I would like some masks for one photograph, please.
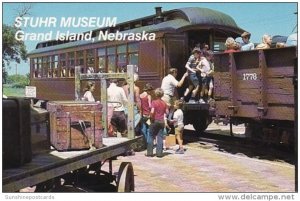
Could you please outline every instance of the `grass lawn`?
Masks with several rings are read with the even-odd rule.
[[[3,88],[3,94],[7,96],[22,97],[26,96],[25,95],[25,88],[15,88],[9,87],[4,85]]]

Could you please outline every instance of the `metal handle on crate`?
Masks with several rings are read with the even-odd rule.
[[[81,133],[84,137],[85,143],[90,143],[90,142],[89,138],[86,132],[86,128],[89,127],[91,127],[91,122],[87,121],[80,120],[76,121],[70,122],[70,127],[72,127],[76,129],[81,131]]]

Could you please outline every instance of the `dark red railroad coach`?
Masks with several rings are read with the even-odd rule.
[[[93,36],[98,36],[100,31],[114,33],[118,31],[122,33],[127,32],[135,33],[145,31],[149,33],[155,33],[157,38],[153,41],[141,41],[137,42],[129,41],[100,41],[92,43],[91,41],[48,41],[37,44],[36,49],[29,53],[31,73],[31,85],[37,86],[37,98],[48,100],[68,100],[75,99],[74,92],[74,82],[75,66],[81,66],[83,74],[90,70],[94,72],[116,72],[122,67],[128,64],[137,65],[141,85],[147,82],[151,82],[155,87],[159,87],[162,79],[167,73],[169,68],[177,68],[180,72],[179,76],[185,72],[185,65],[190,53],[190,48],[192,48],[198,43],[204,43],[209,44],[210,49],[218,51],[224,50],[224,42],[228,36],[238,37],[243,31],[231,17],[223,13],[209,9],[203,8],[184,8],[162,12],[158,7],[155,15],[153,15],[119,24],[115,27],[111,27],[93,31]]]

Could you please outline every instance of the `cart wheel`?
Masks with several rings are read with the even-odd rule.
[[[44,182],[40,183],[36,185],[35,192],[49,192],[50,190],[59,186],[61,186],[60,178],[58,176],[57,178],[51,179]]]
[[[119,169],[118,176],[117,188],[117,192],[129,192],[134,191],[134,176],[133,167],[131,162],[122,162]]]

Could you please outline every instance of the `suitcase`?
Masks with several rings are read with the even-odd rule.
[[[8,98],[2,100],[3,108],[3,132],[2,138],[3,148],[2,152],[3,156],[3,168],[13,168],[18,167],[26,163],[30,162],[32,158],[31,141],[30,113],[30,100],[22,98]]]
[[[50,137],[49,116],[49,112],[45,109],[38,107],[31,107],[31,140],[32,152],[33,156],[37,154],[48,152],[50,151],[50,146],[51,148],[50,141]]]
[[[59,151],[78,150],[89,149],[93,147],[98,148],[102,147],[103,145],[102,139],[103,135],[102,116],[102,104],[94,102],[78,101],[53,101],[47,103],[47,110],[49,111],[50,119],[50,141],[53,147]]]

